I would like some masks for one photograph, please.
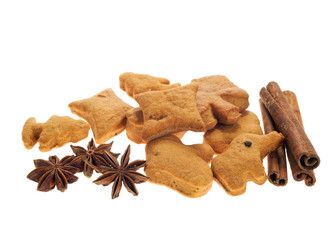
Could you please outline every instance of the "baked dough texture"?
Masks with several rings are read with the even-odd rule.
[[[107,141],[111,138],[122,132],[125,128],[126,124],[126,112],[133,107],[126,103],[116,96],[112,89],[107,89],[89,98],[81,100],[76,101],[69,104],[69,108],[71,109],[71,112],[84,119],[90,124],[96,143],[101,144]]]
[[[142,138],[143,127],[144,123],[143,118],[143,114],[142,110],[138,107],[131,109],[127,112],[126,116],[127,120],[126,125],[126,132],[128,139],[138,144],[143,144],[147,142]],[[186,132],[184,131],[182,132],[178,132],[174,134],[172,134],[176,136],[180,139],[183,137]]]
[[[199,84],[199,86],[196,97],[197,99],[197,104],[199,111],[206,126],[206,130],[213,128],[217,123],[230,124],[237,122],[238,118],[242,115],[239,113],[243,111],[250,105],[248,100],[249,96],[247,92],[243,89],[239,88],[234,84],[226,77],[222,75],[213,75],[211,76],[204,77],[192,80],[191,84]]]
[[[251,133],[261,135],[263,134],[262,128],[261,128],[259,119],[258,119],[257,115],[250,111],[247,110],[243,111],[241,116],[236,123],[230,125],[218,124],[212,129],[208,131],[204,134],[204,142],[209,144],[217,154],[224,152],[228,147],[232,140],[236,137],[241,134],[247,133]]]
[[[27,119],[23,127],[22,134],[22,138],[24,145],[27,149],[32,149],[37,142],[39,142],[39,151],[45,152],[49,151],[55,148],[61,147],[70,142],[74,143],[86,138],[88,134],[90,127],[85,121],[81,120],[76,120],[68,116],[61,116],[53,115],[44,123],[38,123],[34,117]]]
[[[146,159],[147,163],[144,170],[149,179],[150,182],[166,186],[188,197],[194,198],[203,196],[210,190],[213,180],[213,174],[208,164],[212,158],[214,153],[210,146],[206,144],[199,144],[186,146],[176,136],[170,135],[153,140],[146,145]]]
[[[228,149],[221,154],[216,156],[212,161],[211,167],[216,181],[222,186],[227,193],[234,196],[243,194],[246,190],[246,185],[249,180],[259,185],[264,184],[267,178],[262,162],[262,159],[271,152],[277,149],[282,142],[284,138],[282,134],[274,131],[266,135],[248,134],[243,134],[236,137],[231,143]]]
[[[135,96],[135,99],[138,103],[143,113],[143,120],[144,122],[142,135],[142,139],[147,142],[156,138],[167,135],[188,130],[198,132],[205,131],[205,127],[198,110],[196,103],[196,94],[198,87],[196,83],[187,85],[167,90],[142,93]]]
[[[180,83],[171,84],[171,86],[169,80],[165,78],[156,77],[145,74],[138,74],[130,72],[125,72],[127,73],[124,73],[119,76],[119,80],[120,88],[126,92],[129,96],[134,98],[137,94],[146,92],[162,90],[165,90],[173,88],[180,86]]]

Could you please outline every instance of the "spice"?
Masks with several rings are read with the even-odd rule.
[[[106,144],[101,144],[97,147],[96,147],[93,139],[93,137],[89,143],[88,142],[87,150],[82,147],[78,146],[75,146],[71,145],[71,148],[75,154],[75,158],[73,159],[71,163],[72,165],[77,167],[83,172],[86,177],[91,177],[93,173],[93,170],[100,171],[98,170],[100,165],[104,165],[108,166],[108,160],[106,160],[103,153],[106,151],[111,153],[114,157],[118,157],[119,154],[117,154],[110,152],[113,142]]]
[[[74,175],[76,173],[80,171],[77,167],[72,166],[70,163],[74,156],[66,156],[60,160],[57,156],[50,156],[48,161],[40,159],[34,160],[34,163],[36,168],[27,175],[27,178],[33,181],[38,182],[37,190],[45,192],[52,190],[56,186],[59,191],[63,192],[67,189],[67,185],[77,181],[78,177]]]
[[[311,142],[308,138],[304,130],[296,117],[294,113],[289,106],[286,100],[284,95],[279,86],[276,82],[270,82],[265,89],[264,86],[260,92],[260,96],[265,106],[266,107],[275,123],[276,127],[285,137],[286,144],[289,145],[293,155],[296,160],[299,167],[306,170],[312,170],[319,166],[320,160]]]
[[[103,165],[98,168],[103,174],[94,181],[95,184],[106,186],[113,183],[112,190],[112,199],[117,198],[119,195],[122,186],[122,182],[126,189],[136,197],[138,193],[135,183],[142,183],[148,180],[149,178],[137,172],[136,171],[142,167],[145,167],[146,161],[141,160],[137,160],[129,163],[130,150],[130,146],[129,144],[121,158],[120,165],[116,157],[111,154],[111,153],[106,151],[104,152],[105,158],[110,164],[110,166]]]
[[[298,165],[293,155],[289,145],[287,145],[287,154],[291,169],[293,178],[297,181],[301,181],[304,180],[307,187],[308,186],[312,186],[315,184],[316,180],[315,175],[313,170],[311,170],[301,169]],[[303,128],[303,124],[299,106],[298,103],[297,98],[294,92],[289,91],[285,91],[283,92],[288,103],[290,107],[296,116],[298,120]]]
[[[278,147],[275,151],[271,152],[267,157],[268,163],[267,165],[268,169],[268,179],[273,185],[278,186],[284,186],[286,185],[288,181],[287,172],[287,167],[285,151],[284,145],[282,143],[282,145]],[[261,100],[259,100],[260,107],[263,123],[265,135],[266,134],[277,130],[273,121],[272,118],[264,105]]]

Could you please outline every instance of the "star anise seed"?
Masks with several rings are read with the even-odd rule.
[[[67,189],[67,185],[77,181],[78,177],[74,175],[76,173],[80,171],[78,168],[71,165],[70,164],[74,156],[66,156],[60,160],[57,156],[50,156],[48,161],[40,159],[34,160],[34,164],[36,168],[27,175],[27,178],[33,181],[38,182],[37,190],[45,192],[52,190],[56,186],[59,191],[63,192]]]
[[[137,172],[136,171],[141,168],[145,166],[146,161],[141,160],[137,160],[129,163],[130,150],[130,146],[129,144],[121,158],[120,165],[116,157],[114,157],[111,153],[107,152],[103,153],[108,160],[111,166],[100,166],[100,170],[103,174],[94,181],[95,184],[106,186],[113,183],[112,190],[112,200],[118,197],[123,183],[127,190],[135,196],[138,196],[138,191],[135,185],[137,183],[142,183],[148,180],[148,177]]]
[[[96,147],[93,139],[93,137],[89,143],[88,142],[87,150],[82,147],[78,146],[75,146],[71,145],[71,148],[75,154],[75,157],[71,163],[72,165],[77,167],[83,172],[86,177],[91,177],[93,173],[93,169],[94,170],[98,172],[99,170],[99,166],[103,165],[107,166],[109,165],[108,160],[105,159],[103,152],[105,151],[109,152],[116,157],[120,155],[110,152],[113,142],[106,144],[101,144],[97,147]]]

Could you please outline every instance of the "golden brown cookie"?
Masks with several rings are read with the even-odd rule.
[[[284,138],[282,134],[274,131],[266,135],[248,134],[243,134],[238,136],[232,141],[227,150],[213,159],[211,166],[215,179],[226,191],[229,195],[238,195],[243,194],[246,190],[246,185],[248,181],[252,181],[259,185],[264,184],[267,178],[264,168],[262,164],[262,159],[271,152],[278,148]]]
[[[132,141],[138,144],[142,144],[147,142],[146,141],[142,139],[143,126],[144,124],[143,118],[143,114],[142,110],[138,107],[131,109],[126,113],[127,122],[126,123],[126,133],[128,138]],[[186,132],[184,131],[182,132],[178,132],[174,134],[172,134],[176,136],[180,139],[183,137]]]
[[[213,179],[213,175],[208,163],[211,159],[214,153],[210,146],[206,144],[200,144],[188,146],[183,144],[178,138],[172,135],[169,135],[153,140],[146,145],[146,166],[144,170],[150,182],[163,185],[177,191],[185,196],[194,198],[205,195],[211,188]]]
[[[142,138],[145,142],[162,136],[184,131],[189,131],[187,130],[198,132],[205,130],[205,126],[198,111],[196,103],[196,93],[198,86],[197,84],[191,84],[178,87],[172,89],[160,91],[155,91],[138,94],[134,98],[139,104],[143,112],[143,119],[144,123],[143,127]]]
[[[39,141],[39,150],[43,152],[51,151],[51,149],[63,146],[68,143],[71,142],[75,143],[87,137],[89,130],[89,126],[85,121],[81,120],[76,120],[70,117],[66,116],[58,116],[54,115],[49,118],[47,122],[43,123],[37,123],[35,118],[31,118],[27,119],[24,125],[22,132],[22,138],[24,145],[27,149],[32,149],[35,144]]]
[[[24,144],[25,148],[29,150],[33,148],[38,141],[39,138],[43,128],[43,123],[37,123],[35,118],[34,117],[30,117],[32,118],[27,119],[24,125],[22,132],[22,140]]]
[[[89,98],[73,102],[69,104],[69,107],[73,113],[86,120],[90,125],[94,135],[95,141],[99,144],[101,144],[123,131],[125,129],[126,121],[126,112],[133,107],[126,103],[116,96],[112,89],[107,89]]]
[[[216,125],[217,121],[224,124],[232,124],[236,122],[241,115],[240,112],[244,111],[249,105],[248,97],[249,97],[248,93],[242,89],[233,84],[229,79],[224,76],[220,75],[214,75],[192,80],[192,83],[196,83],[200,85],[199,86],[196,97],[197,99],[197,105],[200,113],[206,126],[206,131],[212,128]]]
[[[140,93],[152,91],[163,90],[174,88],[180,86],[180,83],[170,84],[170,81],[167,79],[158,77],[154,77],[146,74],[138,74],[130,72],[125,72],[127,73],[124,73],[119,76],[119,80],[120,88],[126,92],[130,97],[134,97],[135,95]]]
[[[229,125],[218,124],[212,129],[208,131],[204,135],[204,142],[208,143],[213,149],[216,153],[220,153],[224,152],[234,138],[240,134],[249,133],[257,134],[261,135],[263,134],[259,119],[258,119],[257,115],[252,112],[247,110],[243,111],[241,116],[236,123]]]

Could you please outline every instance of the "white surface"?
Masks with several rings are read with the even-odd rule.
[[[334,156],[330,154],[334,147],[333,100],[334,90],[330,84],[334,79],[335,54],[334,15],[333,1],[229,1],[168,1],[164,3],[156,1],[84,1],[11,1],[0,2],[0,77],[2,85],[0,91],[1,109],[1,192],[0,217],[2,221],[0,239],[106,239],[110,238],[131,239],[283,239],[316,239],[323,236],[333,240],[334,192]],[[27,179],[26,175],[35,168],[32,159],[41,158],[46,159],[50,155],[64,156],[71,153],[70,145],[45,153],[39,152],[37,146],[29,151],[24,148],[21,139],[21,132],[24,121],[32,116],[43,123],[53,114],[74,116],[66,105],[72,101],[89,97],[106,88],[111,88],[125,101],[136,107],[136,102],[119,89],[117,76],[126,71],[149,74],[168,78],[172,82],[186,84],[194,78],[221,73],[250,94],[250,108],[260,117],[258,105],[259,90],[271,80],[278,82],[283,90],[289,89],[297,94],[306,130],[321,159],[321,166],[315,170],[317,181],[314,187],[306,187],[303,182],[294,182],[289,169],[289,184],[279,189],[268,182],[261,186],[249,182],[246,194],[232,198],[214,182],[211,191],[203,197],[196,199],[189,199],[167,188],[149,183],[137,185],[140,195],[135,198],[123,188],[119,198],[114,200],[110,198],[111,187],[98,186],[92,183],[98,174],[87,180],[80,172],[78,182],[71,184],[66,192],[53,191],[46,193],[36,191],[37,184]],[[122,153],[129,143],[132,147],[131,160],[145,159],[144,146],[131,143],[123,133],[115,138],[112,150]],[[202,134],[188,133],[183,140],[187,144],[202,142]],[[86,147],[90,137],[76,144]]]

